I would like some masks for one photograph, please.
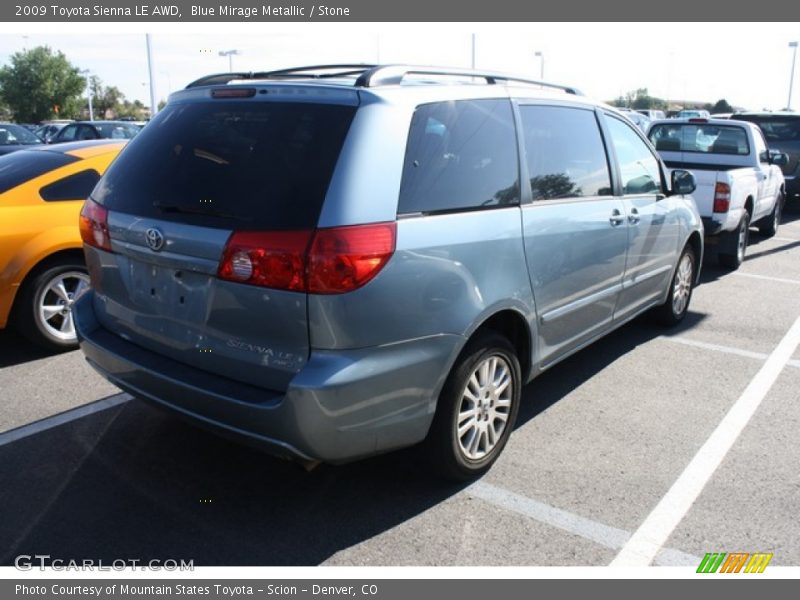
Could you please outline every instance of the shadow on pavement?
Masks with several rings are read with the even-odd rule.
[[[52,353],[40,348],[32,343],[12,329],[0,330],[0,368],[7,367],[47,357],[52,355]]]
[[[0,446],[0,564],[12,564],[18,554],[46,554],[64,560],[90,558],[111,562],[116,559],[192,559],[196,565],[316,565],[339,551],[369,539],[416,516],[461,491],[465,486],[442,482],[429,473],[422,450],[414,448],[339,467],[323,466],[308,474],[299,467],[207,433],[136,400]],[[634,348],[666,331],[640,318],[543,374],[525,389],[518,426],[522,426],[579,385]],[[692,326],[704,316],[691,314],[676,333]]]

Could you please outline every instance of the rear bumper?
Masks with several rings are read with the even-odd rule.
[[[103,328],[94,317],[93,292],[88,292],[74,307],[73,314],[81,348],[89,364],[108,380],[133,396],[166,408],[213,431],[282,456],[339,463],[414,444],[424,439],[431,424],[437,397],[452,363],[463,342],[463,337],[452,335],[435,336],[382,347],[342,351],[313,351],[304,369],[294,378],[285,392],[265,390],[191,367],[144,349]]]

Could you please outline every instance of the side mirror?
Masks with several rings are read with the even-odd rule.
[[[788,155],[779,151],[770,150],[769,153],[770,163],[777,166],[782,167],[787,165],[789,161],[788,159]]]
[[[695,176],[689,171],[677,169],[672,171],[671,177],[672,191],[673,195],[687,195],[693,193],[696,189],[696,183]]]

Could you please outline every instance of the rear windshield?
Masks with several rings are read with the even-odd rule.
[[[314,227],[345,137],[355,112],[355,107],[323,104],[215,100],[210,102],[169,105],[121,152],[91,196],[112,211],[213,227],[244,229],[297,229]]]
[[[742,127],[690,123],[658,124],[652,128],[648,136],[658,151],[666,151],[717,154],[740,155],[749,155],[749,146],[746,133]]]
[[[794,118],[743,116],[736,116],[736,120],[745,120],[759,125],[768,141],[782,142],[787,141],[800,141],[800,116]]]
[[[50,171],[79,160],[77,157],[59,152],[47,151],[21,150],[0,157],[0,193],[3,193],[27,181]]]

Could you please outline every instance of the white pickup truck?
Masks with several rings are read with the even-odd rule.
[[[648,130],[648,136],[669,169],[682,169],[691,171],[695,176],[697,187],[693,195],[704,224],[707,248],[716,247],[719,261],[722,266],[733,269],[738,268],[744,259],[751,224],[757,225],[764,236],[773,236],[777,231],[785,198],[785,185],[780,166],[786,163],[787,156],[777,151],[770,151],[760,129],[751,123],[723,119],[690,118],[653,121]]]

